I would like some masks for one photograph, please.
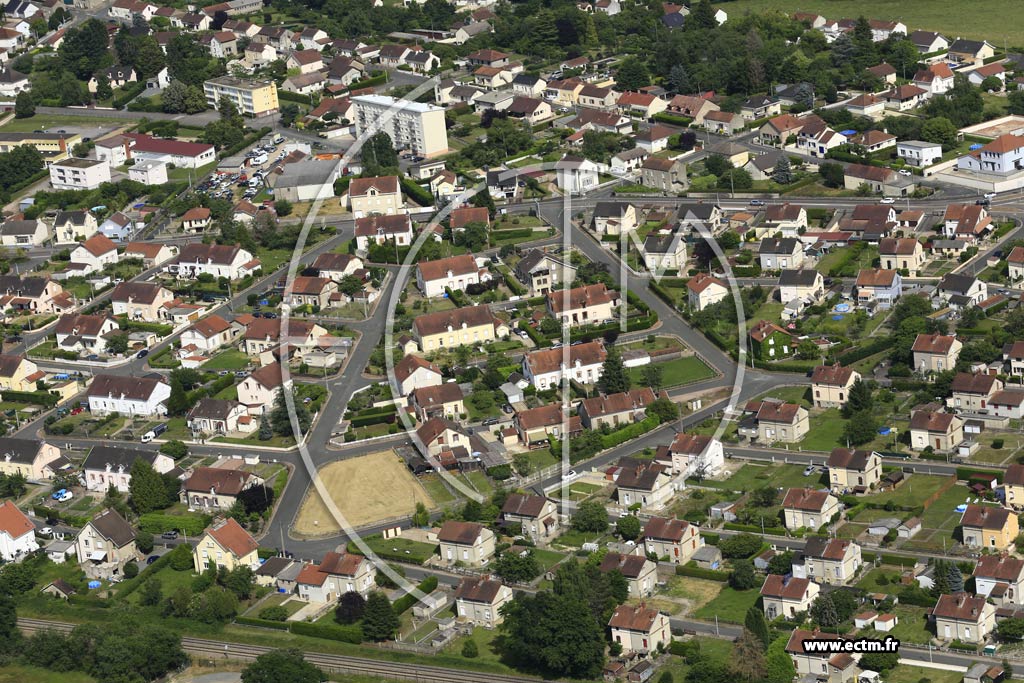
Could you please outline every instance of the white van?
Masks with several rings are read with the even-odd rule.
[[[250,166],[259,166],[263,164],[268,160],[268,156],[265,152],[261,152],[255,156],[251,158],[250,162]]]

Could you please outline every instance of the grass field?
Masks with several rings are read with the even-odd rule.
[[[328,464],[318,473],[338,509],[350,525],[360,526],[393,517],[411,515],[417,502],[423,502],[429,509],[435,505],[430,497],[400,459],[390,450]],[[327,534],[340,532],[340,527],[315,489],[311,487],[295,521],[295,530],[301,534]]]
[[[696,356],[688,356],[652,365],[661,369],[662,375],[662,388],[676,387],[714,377],[714,371]],[[629,369],[631,380],[635,386],[644,386],[643,377],[644,366]]]
[[[804,467],[800,465],[781,465],[769,466],[747,463],[725,481],[705,480],[704,485],[736,491],[748,491],[767,486],[786,488],[797,487],[813,487],[823,483],[824,474],[803,476]]]
[[[700,619],[713,619],[717,616],[718,620],[735,623],[743,623],[746,614],[750,607],[754,605],[760,597],[759,591],[755,589],[739,591],[727,586],[715,598],[694,612],[694,616]]]
[[[720,582],[690,577],[674,576],[669,579],[665,588],[666,595],[685,603],[685,612],[690,614],[701,609],[719,595],[724,585]]]
[[[66,116],[39,114],[30,118],[12,120],[0,128],[4,132],[32,132],[36,130],[51,132],[61,129],[73,127],[97,127],[101,126],[110,131],[124,125],[134,124],[135,122],[122,119],[91,117]]]
[[[0,683],[92,683],[95,679],[81,672],[56,672],[36,667],[11,665],[0,667]]]
[[[749,11],[755,13],[771,9],[790,14],[794,12],[816,12],[832,20],[865,16],[871,19],[900,20],[906,24],[909,31],[926,30],[941,32],[952,38],[957,37],[984,39],[1000,47],[1007,43],[1011,46],[1024,44],[1024,31],[1020,22],[1006,20],[1017,15],[1021,6],[1012,0],[991,0],[985,4],[985,12],[976,12],[977,6],[946,0],[908,0],[898,3],[892,3],[881,0],[798,0],[736,0],[718,5],[733,19],[738,19]]]
[[[242,352],[234,349],[230,349],[222,352],[210,359],[203,367],[204,370],[241,370],[249,366],[249,361],[248,356]]]
[[[922,679],[926,679],[933,683],[959,683],[963,678],[963,672],[933,668],[918,667],[901,664],[885,674],[886,683],[919,683]]]
[[[927,644],[934,634],[927,629],[925,608],[900,604],[894,607],[893,612],[897,617],[899,623],[887,634],[897,638],[902,642],[920,644]],[[861,636],[884,638],[886,633],[876,632],[872,629],[861,632]]]

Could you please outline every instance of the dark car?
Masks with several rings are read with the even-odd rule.
[[[748,203],[752,206],[764,206],[765,204],[766,203],[762,200],[758,199],[753,199]]]
[[[147,558],[146,563],[147,565],[151,565],[159,559],[159,555],[152,555]]]
[[[136,358],[139,359],[145,358],[149,354],[149,350],[147,349],[142,349],[136,354]]]

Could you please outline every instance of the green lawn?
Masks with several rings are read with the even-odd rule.
[[[406,561],[421,564],[434,555],[436,546],[432,544],[409,540],[401,537],[388,539],[378,536],[370,536],[363,539],[374,552],[389,555],[400,553],[406,556]],[[352,546],[352,552],[359,552],[357,547]]]
[[[36,667],[19,665],[0,666],[0,683],[93,683],[95,679],[82,672],[56,672]]]
[[[455,500],[456,496],[452,494],[441,479],[439,475],[435,474],[429,474],[419,477],[419,480],[422,485],[436,505],[440,506]]]
[[[705,480],[704,485],[735,491],[749,491],[767,486],[784,488],[805,487],[812,487],[824,483],[825,474],[819,473],[817,477],[803,475],[804,467],[800,465],[760,465],[747,463],[729,478],[723,481],[711,480]]]
[[[882,504],[893,501],[896,505],[914,507],[937,491],[948,478],[936,475],[913,474],[908,476],[904,484],[896,489],[864,497],[864,500]],[[927,519],[930,512],[937,506],[941,506],[941,500],[926,511],[922,519],[923,523]],[[965,496],[967,489],[962,489]]]
[[[918,683],[925,678],[932,683],[960,683],[964,677],[963,672],[926,667],[920,667],[901,664],[885,674],[885,683]]]
[[[864,16],[882,20],[902,20],[910,30],[928,30],[966,38],[985,39],[999,46],[1024,44],[1024,34],[1017,22],[1006,22],[1007,17],[1015,16],[1020,6],[1012,0],[990,0],[985,6],[985,12],[976,12],[976,7],[951,0],[916,0],[895,4],[882,0],[802,0],[798,4],[787,0],[738,0],[720,4],[721,8],[728,12],[730,19],[740,19],[748,12],[758,13],[767,10],[777,10],[788,15],[795,11],[820,13],[830,19]]]
[[[0,129],[4,132],[32,132],[36,130],[42,130],[50,132],[71,127],[97,127],[101,126],[108,130],[112,130],[123,125],[134,124],[133,120],[77,116],[67,116],[38,114],[32,117],[23,119],[13,119]]]
[[[805,386],[790,386],[788,387],[780,387],[760,397],[761,400],[768,398],[773,398],[792,403],[797,403],[807,407],[812,406],[810,388]]]
[[[888,634],[899,639],[902,642],[918,644],[927,644],[934,634],[927,629],[925,608],[900,604],[895,606],[892,612],[898,617],[898,623]],[[870,629],[859,632],[862,637],[884,638],[887,634]]]
[[[810,428],[808,433],[801,442],[801,449],[829,452],[834,448],[844,444],[842,437],[846,422],[841,416],[839,409],[831,408],[819,414],[810,416]]]
[[[715,373],[708,365],[695,356],[688,356],[653,365],[660,368],[662,373],[662,388],[670,388],[685,385],[714,377]],[[634,385],[644,386],[643,373],[645,366],[629,369],[631,379]]]
[[[726,585],[719,595],[695,612],[694,616],[700,619],[713,619],[717,616],[718,620],[735,623],[743,623],[746,614],[750,607],[754,605],[760,597],[759,591],[755,589],[743,591],[738,591]]]
[[[223,351],[212,358],[202,366],[204,370],[228,370],[233,371],[245,369],[249,364],[248,356],[244,353],[234,349]]]

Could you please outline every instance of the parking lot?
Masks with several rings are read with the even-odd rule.
[[[272,142],[258,144],[245,154],[248,165],[242,172],[230,174],[216,172],[209,178],[197,186],[197,191],[207,194],[212,197],[224,199],[233,202],[240,198],[255,202],[262,191],[271,196],[274,192],[266,184],[266,176],[286,158],[287,152],[278,150],[278,145],[286,140],[279,133]]]

